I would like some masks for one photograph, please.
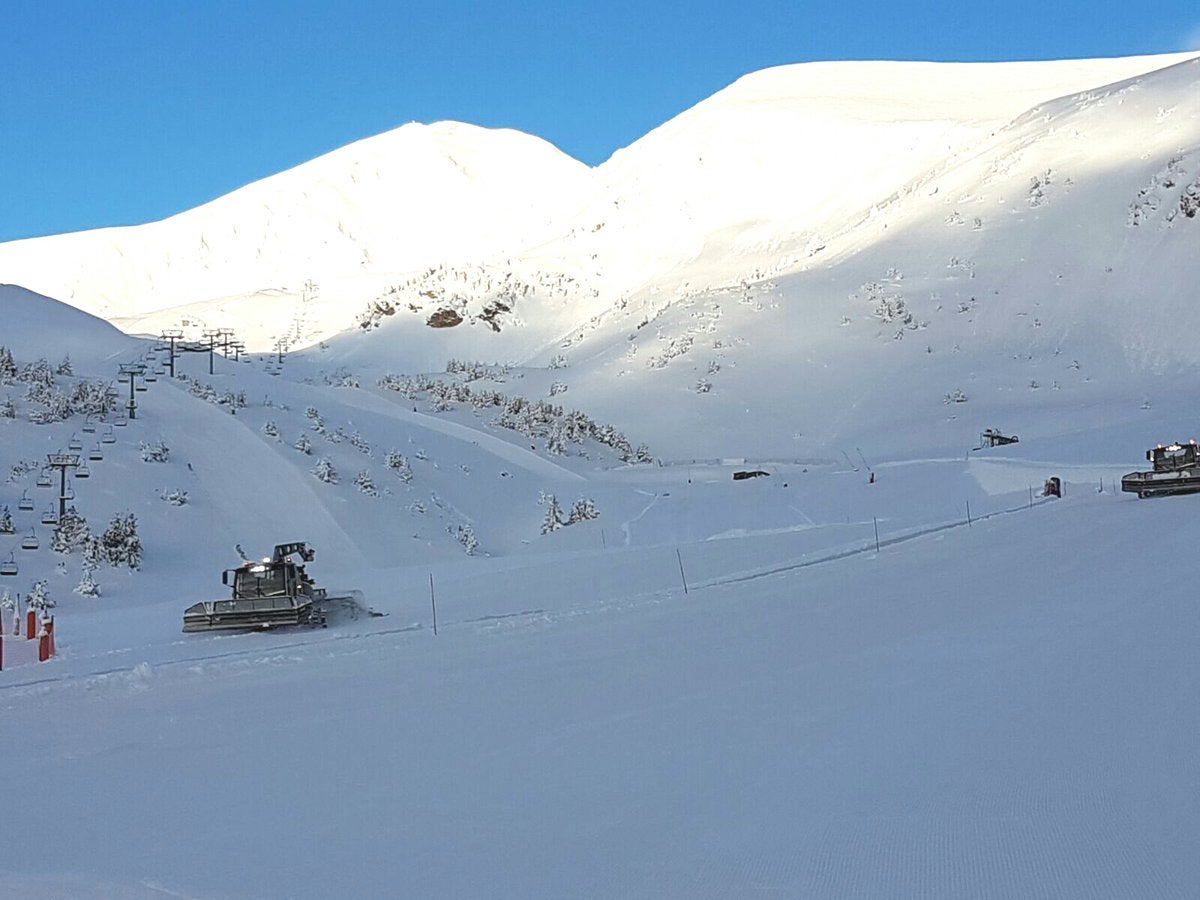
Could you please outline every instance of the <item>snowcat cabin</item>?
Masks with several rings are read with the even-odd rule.
[[[236,569],[225,571],[223,580],[226,585],[232,581],[232,599],[249,599],[263,597],[286,597],[295,595],[297,578],[294,564],[286,562],[281,564],[261,563],[248,563]]]
[[[1154,471],[1159,472],[1177,471],[1186,468],[1197,466],[1200,461],[1197,444],[1194,440],[1186,443],[1179,443],[1152,448],[1146,452],[1147,460],[1152,463]]]

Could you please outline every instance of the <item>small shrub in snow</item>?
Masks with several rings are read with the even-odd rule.
[[[4,401],[0,402],[0,418],[15,419],[16,415],[16,409],[15,405],[11,399],[6,397]]]
[[[177,506],[186,505],[188,500],[188,492],[177,489],[163,489],[160,495],[160,499],[172,505]]]
[[[378,490],[374,484],[370,474],[367,470],[362,470],[355,476],[354,483],[360,492],[373,496],[378,496]]]
[[[312,451],[312,445],[307,435],[301,434],[293,446],[297,450],[306,455],[310,455]]]
[[[28,398],[43,405],[38,408],[31,409],[29,413],[29,420],[36,424],[49,424],[64,421],[71,415],[70,397],[53,389],[39,390],[35,397],[32,389]]]
[[[360,384],[358,377],[349,372],[346,368],[342,367],[331,373],[324,375],[324,380],[326,384],[337,387],[359,388]]]
[[[945,395],[944,399],[944,403],[948,404],[957,403],[962,403],[967,402],[968,398],[961,389],[957,389],[952,392]]]
[[[279,433],[276,423],[272,420],[267,420],[262,427],[261,431],[264,435],[273,439],[278,439]]]
[[[312,474],[324,483],[338,483],[339,477],[331,461],[326,457],[321,457],[312,470]]]
[[[246,408],[247,404],[245,394],[241,391],[235,392],[227,392],[217,398],[216,402],[220,405],[226,406],[233,410]]]
[[[15,533],[15,529],[11,515],[7,505],[0,508],[0,534],[11,534]]]
[[[170,450],[161,440],[149,443],[145,442],[140,442],[140,450],[143,461],[148,462],[168,462]]]
[[[1197,179],[1186,187],[1180,197],[1179,206],[1181,212],[1188,218],[1195,218],[1200,212],[1200,176]]]
[[[566,524],[570,525],[583,521],[598,518],[599,514],[592,499],[588,498],[580,498],[575,502],[569,515]]]
[[[468,555],[473,555],[478,548],[478,541],[470,525],[459,525],[456,531],[456,538],[463,547]]]
[[[407,483],[412,481],[413,473],[407,457],[400,453],[394,449],[390,449],[385,458],[385,465],[391,470],[403,481]]]

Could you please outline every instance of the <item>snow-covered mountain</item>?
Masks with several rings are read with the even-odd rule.
[[[1113,85],[1131,78],[1153,104],[1153,121],[1092,135],[1078,155],[1107,167],[1136,168],[1142,154],[1189,135],[1188,75],[1162,73],[1187,55],[1089,61],[997,64],[821,63],[780,67],[747,76],[590,170],[535,137],[453,123],[408,126],[366,139],[159,223],[12,242],[0,247],[0,269],[5,279],[113,319],[129,319],[199,303],[261,345],[271,326],[243,323],[234,299],[265,290],[284,291],[297,306],[306,281],[316,281],[329,302],[319,317],[310,310],[298,343],[311,343],[347,326],[382,289],[441,265],[469,265],[568,276],[579,284],[569,299],[580,322],[649,282],[677,285],[700,262],[695,289],[742,278],[763,265],[775,272],[796,269],[797,258],[850,231],[858,251],[878,238],[861,224],[864,216],[924,183],[982,155],[995,170],[1042,172],[1057,160],[1025,146],[1061,129],[1055,120],[1073,103],[1102,106],[1106,96],[1123,105]],[[1014,126],[1027,115],[1023,150],[987,139]],[[1149,143],[1131,157],[1125,136],[1143,130]],[[588,291],[600,291],[600,303],[587,303]]]
[[[821,63],[753,73],[590,170],[533,137],[454,124],[412,125],[344,149],[157,224],[0,244],[0,524],[0,631],[0,733],[14,772],[2,796],[22,848],[0,873],[2,896],[744,896],[1188,896],[1196,882],[1196,623],[1187,564],[1196,497],[1139,500],[1116,487],[1154,442],[1195,437],[1195,293],[1200,267],[1200,59],[1175,57],[997,65]],[[224,593],[221,570],[291,539],[311,543],[320,586],[357,589],[381,617],[335,617],[328,629],[181,635],[182,609]],[[94,569],[53,524],[62,488],[94,537],[133,515],[143,549],[139,567],[104,557]],[[33,641],[13,640],[7,599],[42,590],[55,602],[58,657],[38,664]],[[222,326],[250,344],[246,354],[185,348],[171,364],[158,330],[180,327],[188,340]],[[978,447],[989,426],[1021,438],[1001,448]],[[63,449],[80,456],[65,475],[47,464]],[[1062,478],[1061,499],[1041,495],[1049,476]]]

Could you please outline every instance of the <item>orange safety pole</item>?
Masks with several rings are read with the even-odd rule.
[[[39,643],[38,650],[38,659],[40,663],[48,660],[50,655],[49,648],[49,634],[43,629],[38,636]]]
[[[34,639],[37,635],[36,624],[36,617],[35,610],[31,608],[27,611],[26,622],[26,629],[27,639],[30,640]]]
[[[43,626],[48,635],[49,653],[52,657],[56,655],[54,632],[54,617],[53,616],[43,620]]]

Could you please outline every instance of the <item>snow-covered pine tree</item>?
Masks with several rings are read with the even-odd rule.
[[[0,383],[7,384],[14,382],[17,378],[18,370],[10,350],[5,346],[0,345]]]
[[[15,533],[15,529],[11,515],[7,506],[4,506],[0,508],[0,534],[11,534]]]
[[[19,379],[29,385],[31,392],[36,388],[49,388],[54,386],[54,380],[52,370],[45,358],[41,358],[24,366],[20,372]]]
[[[70,405],[72,412],[88,416],[103,416],[115,409],[117,401],[116,392],[110,383],[98,380],[92,381],[86,379],[77,382],[70,396]]]
[[[97,569],[106,560],[106,554],[101,539],[93,535],[89,534],[83,544],[82,565],[93,570]]]
[[[48,609],[53,608],[56,604],[49,596],[47,581],[43,579],[35,582],[28,593],[26,599],[27,607],[44,614]]]
[[[566,524],[570,525],[583,521],[598,518],[599,514],[592,499],[588,498],[581,498],[575,501],[567,520]]]
[[[317,462],[311,472],[321,481],[327,483],[338,483],[338,475],[331,461],[326,457],[322,457]]]
[[[15,419],[16,415],[16,409],[15,405],[10,397],[6,397],[3,401],[0,401],[0,418],[11,419]]]
[[[79,514],[75,507],[71,506],[65,510],[52,534],[51,548],[55,553],[70,554],[75,548],[83,547],[87,539],[91,537],[90,529],[85,518]]]
[[[72,410],[70,400],[68,396],[52,388],[45,388],[39,384],[30,389],[28,399],[43,404],[43,408],[34,408],[29,411],[29,420],[36,424],[49,424],[64,421],[71,415]]]
[[[267,420],[262,427],[261,431],[265,435],[273,439],[278,439],[279,435],[278,428],[273,420]]]
[[[311,455],[312,449],[311,441],[309,439],[306,434],[301,434],[293,445],[295,449],[306,455]]]
[[[131,569],[140,569],[143,549],[137,531],[137,523],[134,514],[130,512],[123,516],[115,513],[108,528],[101,536],[100,542],[108,562],[113,566],[127,565]]]
[[[72,366],[68,353],[62,360],[55,370],[56,375],[71,377],[73,374]]]
[[[97,597],[101,595],[101,590],[99,584],[95,581],[94,574],[94,568],[85,564],[82,568],[80,581],[74,590],[74,592],[87,597]]]
[[[547,511],[540,531],[543,535],[560,529],[565,525],[562,512],[555,495],[549,493],[546,497]]]

